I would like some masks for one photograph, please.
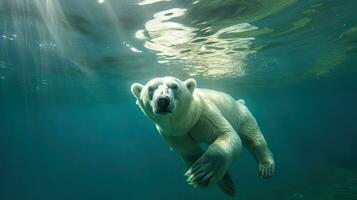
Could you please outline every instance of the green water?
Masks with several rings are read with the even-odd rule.
[[[230,199],[217,188],[197,189],[186,184],[184,174],[186,169],[179,157],[172,152],[157,132],[154,126],[142,113],[135,104],[135,100],[130,91],[130,85],[135,82],[144,83],[157,76],[176,76],[182,79],[195,78],[199,87],[214,89],[228,93],[237,99],[242,98],[255,116],[274,154],[277,166],[276,175],[268,181],[258,177],[256,162],[245,149],[230,171],[237,186],[237,199],[283,199],[350,200],[357,199],[357,164],[356,153],[357,129],[356,125],[357,113],[357,13],[355,9],[357,2],[352,0],[313,0],[309,1],[289,0],[145,0],[0,0],[0,200],[85,199]]]

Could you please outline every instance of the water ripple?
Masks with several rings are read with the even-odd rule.
[[[257,27],[247,23],[242,23],[229,26],[222,28],[215,32],[213,32],[211,27],[204,22],[200,23],[202,27],[196,26],[188,26],[178,22],[176,19],[185,15],[186,9],[178,8],[173,8],[167,10],[161,11],[154,14],[152,19],[146,22],[145,29],[138,30],[135,35],[136,39],[144,40],[144,46],[152,51],[157,55],[159,63],[163,64],[185,66],[181,67],[189,76],[203,76],[217,78],[241,76],[245,74],[245,58],[254,51],[249,48],[255,37],[244,37],[238,38],[235,34],[257,29]]]

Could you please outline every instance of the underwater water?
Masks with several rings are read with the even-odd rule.
[[[238,161],[232,166],[231,173],[237,188],[236,199],[301,199],[348,200],[357,199],[357,125],[357,11],[357,1],[346,0],[171,0],[0,0],[0,200],[95,199],[175,199],[231,199],[215,187],[200,189],[189,186],[185,180],[186,167],[160,136],[153,125],[138,108],[129,87],[134,82],[145,83],[154,77],[171,75],[184,79],[195,78],[199,87],[223,91],[238,99],[242,98],[255,116],[276,159],[276,174],[271,180],[263,180],[258,175],[256,162],[244,148]]]

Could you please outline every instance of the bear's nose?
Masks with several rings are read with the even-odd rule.
[[[160,109],[165,109],[169,106],[170,102],[170,101],[169,97],[160,97],[158,100],[157,104]]]

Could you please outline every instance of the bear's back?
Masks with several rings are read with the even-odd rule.
[[[245,101],[237,101],[232,97],[228,94],[219,91],[208,89],[196,88],[194,95],[198,95],[200,97],[202,105],[200,106],[212,106],[218,109],[219,109],[220,113],[228,120],[233,127],[234,129],[238,128],[237,126],[244,115],[244,110],[246,110],[246,108],[243,102]]]

